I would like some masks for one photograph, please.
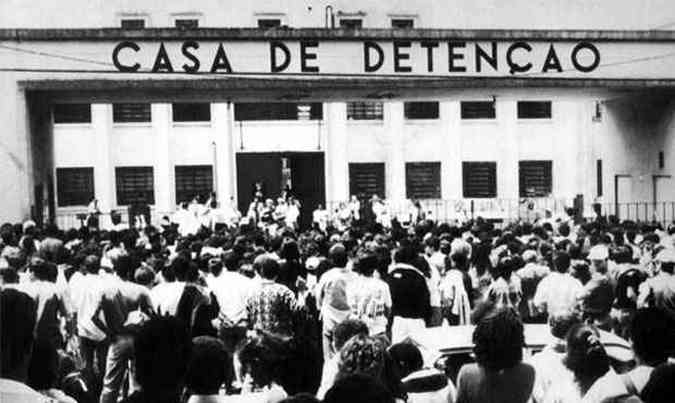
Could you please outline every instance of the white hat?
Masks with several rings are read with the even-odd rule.
[[[591,260],[606,260],[609,256],[608,248],[604,245],[596,245],[591,248],[588,255],[588,259]]]

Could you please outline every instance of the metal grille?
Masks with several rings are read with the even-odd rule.
[[[236,103],[234,113],[235,121],[256,121],[279,120],[321,120],[323,117],[323,103],[299,103],[277,102],[275,103]]]
[[[489,101],[466,101],[461,103],[461,119],[494,119],[496,116],[495,106],[493,102]]]
[[[520,197],[546,197],[550,195],[552,188],[552,161],[519,161],[519,191]]]
[[[463,197],[468,198],[489,198],[496,197],[496,162],[462,162],[463,186]]]
[[[346,29],[358,29],[362,28],[362,19],[341,19],[340,22],[340,27]]]
[[[141,203],[154,204],[154,188],[153,167],[115,167],[117,205],[129,205],[135,203]]]
[[[414,26],[414,21],[415,20],[411,19],[395,18],[397,19],[392,19],[391,22],[392,28],[403,29],[412,29]]]
[[[134,30],[135,29],[144,29],[145,27],[145,19],[139,18],[135,18],[137,19],[122,19],[121,22],[121,28],[126,29]]]
[[[173,103],[172,108],[173,122],[208,122],[211,120],[210,105],[209,103]]]
[[[181,29],[195,29],[199,27],[199,20],[197,19],[176,19],[175,22],[175,27]]]
[[[258,28],[263,29],[270,29],[278,27],[282,26],[281,25],[281,20],[279,19],[258,19],[257,24],[258,22]]]
[[[213,173],[211,165],[192,165],[188,166],[175,166],[176,202],[190,201],[196,196],[200,196],[205,199],[213,190]]]
[[[347,102],[347,119],[352,120],[383,120],[383,102]]]
[[[53,113],[54,123],[91,123],[91,104],[55,104],[53,107]]]
[[[147,103],[120,103],[118,104],[113,104],[113,122],[118,123],[151,122],[151,106]]]
[[[551,101],[519,101],[517,104],[517,115],[519,119],[550,119],[552,115]]]
[[[350,194],[358,196],[360,198],[369,198],[375,194],[382,198],[385,196],[385,163],[349,163],[349,178]]]
[[[404,105],[404,114],[406,119],[439,119],[439,102],[406,102]]]
[[[441,162],[408,162],[406,165],[406,194],[408,199],[441,199]]]
[[[57,203],[59,207],[88,205],[90,201],[94,198],[94,167],[85,167],[83,168],[56,168],[57,194]]]

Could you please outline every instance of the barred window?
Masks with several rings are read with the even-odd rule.
[[[270,29],[274,28],[282,26],[281,25],[281,20],[279,19],[258,19],[257,22],[258,28],[263,29]]]
[[[179,29],[195,29],[199,27],[199,20],[197,19],[175,19],[175,27]]]
[[[211,120],[210,103],[174,103],[172,107],[173,122],[208,122]]]
[[[468,198],[489,198],[496,197],[497,182],[496,179],[496,162],[462,162],[463,188],[463,197]]]
[[[277,102],[273,103],[235,103],[234,116],[236,121],[255,121],[278,120],[321,120],[323,117],[323,103],[300,103]]]
[[[185,166],[175,166],[175,179],[176,201],[180,203],[184,201],[188,202],[196,196],[200,196],[205,199],[213,190],[213,173],[211,165],[187,165]]]
[[[494,102],[488,101],[464,101],[460,103],[461,109],[461,119],[495,119],[496,115],[495,106]]]
[[[54,123],[91,123],[91,104],[55,104],[53,107],[53,113]]]
[[[145,27],[145,19],[141,18],[127,18],[121,20],[121,28],[124,29],[134,30],[137,29],[144,29]]]
[[[362,19],[348,18],[344,18],[340,20],[339,24],[341,28],[348,29],[358,29],[362,28]]]
[[[403,29],[410,29],[414,28],[414,20],[410,18],[393,18],[391,21],[392,28]]]
[[[404,102],[404,114],[406,119],[439,119],[439,102]]]
[[[347,119],[352,120],[383,120],[383,102],[369,101],[364,102],[358,101],[360,102],[347,102]]]
[[[552,116],[552,105],[551,101],[519,101],[517,104],[517,117],[520,119],[550,119]]]
[[[113,122],[118,123],[126,123],[147,122],[151,122],[151,107],[149,103],[117,103],[113,105]]]
[[[375,194],[382,198],[385,197],[385,163],[349,163],[349,181],[350,195],[355,195],[361,198],[369,198]]]
[[[552,161],[519,161],[519,191],[520,197],[545,197],[550,195],[552,190]]]
[[[57,203],[59,207],[76,206],[88,205],[94,197],[94,167],[84,167],[82,168],[56,168],[57,196]]]
[[[154,186],[153,167],[115,167],[117,205],[128,205],[136,203],[141,203],[154,204]]]
[[[441,162],[408,162],[406,165],[406,194],[408,199],[441,199]]]

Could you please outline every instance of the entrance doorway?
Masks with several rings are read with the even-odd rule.
[[[261,184],[263,197],[275,199],[281,195],[283,189],[287,187],[291,189],[291,194],[297,198],[301,204],[299,223],[301,228],[306,228],[311,225],[312,213],[320,203],[325,205],[325,179],[324,152],[279,152],[275,153],[236,153],[238,209],[245,214],[253,198],[257,183]]]

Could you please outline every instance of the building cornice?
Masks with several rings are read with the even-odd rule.
[[[666,42],[675,41],[675,31],[657,30],[648,31],[638,30],[492,30],[414,29],[379,29],[373,28],[355,29],[291,28],[280,28],[266,30],[255,28],[203,28],[188,30],[173,28],[149,28],[138,30],[130,30],[118,28],[56,29],[0,29],[0,41],[107,41],[130,40],[226,40],[230,41],[243,40],[333,40],[337,41],[360,40],[479,40],[510,41],[522,40],[537,41],[615,41],[638,42]]]

